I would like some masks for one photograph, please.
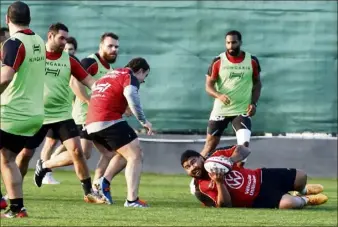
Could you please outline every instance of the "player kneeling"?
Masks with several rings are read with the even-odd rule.
[[[318,184],[307,184],[307,175],[302,171],[294,169],[282,168],[275,168],[247,169],[234,164],[244,160],[250,153],[250,149],[240,145],[221,149],[216,150],[209,156],[214,158],[209,160],[204,158],[197,152],[192,150],[188,150],[183,153],[181,157],[181,164],[189,176],[193,177],[192,190],[197,198],[206,206],[219,207],[243,207],[262,208],[299,209],[309,205],[319,205],[324,203],[329,199],[326,195],[320,194],[323,190],[323,186]],[[287,193],[290,191],[296,191],[299,193],[296,197]],[[210,163],[205,165],[206,160]],[[218,161],[215,157],[220,157]]]

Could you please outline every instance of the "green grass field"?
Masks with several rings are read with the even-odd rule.
[[[54,172],[55,179],[62,181],[61,185],[45,185],[38,189],[32,182],[33,171],[29,171],[24,183],[25,204],[30,218],[20,219],[1,219],[1,226],[126,226],[337,226],[337,179],[311,179],[309,181],[324,184],[325,192],[329,197],[329,201],[325,204],[317,207],[309,207],[303,210],[268,210],[228,208],[220,209],[202,207],[189,192],[189,178],[183,175],[164,175],[144,174],[141,179],[140,198],[148,201],[151,207],[147,209],[123,208],[126,191],[124,175],[119,175],[113,182],[111,188],[116,204],[112,205],[101,205],[87,204],[83,202],[82,188],[73,172],[61,171]]]

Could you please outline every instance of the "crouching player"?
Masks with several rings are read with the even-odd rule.
[[[207,172],[204,167],[205,158],[199,153],[192,150],[188,150],[183,153],[181,157],[181,164],[190,177],[194,178],[192,191],[195,195],[205,206],[218,207],[241,207],[264,208],[295,209],[300,209],[310,205],[319,205],[324,203],[329,199],[326,195],[320,194],[323,190],[323,186],[318,184],[307,184],[307,175],[302,171],[296,169],[280,168],[274,168],[248,169],[235,164],[246,158],[250,153],[250,149],[242,145],[217,149],[208,157],[222,156],[226,157],[232,166],[230,171],[225,174],[217,170],[211,173]],[[294,196],[287,193],[290,191],[297,191],[298,195]]]

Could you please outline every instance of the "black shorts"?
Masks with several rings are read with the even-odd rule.
[[[124,146],[128,144],[138,137],[134,130],[130,127],[126,121],[122,121],[122,122],[117,123],[101,131],[89,134],[93,141],[94,141],[104,146],[107,150],[111,151],[115,151]]]
[[[60,137],[58,131],[54,130],[54,131],[51,129],[49,129],[46,135],[46,137],[56,140],[59,140]]]
[[[282,197],[290,191],[294,191],[294,185],[297,169],[279,168],[262,168],[262,182],[259,194],[255,200],[252,208],[279,208],[279,204]]]
[[[227,127],[230,122],[232,123],[232,126],[235,132],[240,129],[247,129],[251,131],[251,119],[249,116],[245,115],[240,115],[236,116],[222,116],[216,117],[211,120],[210,119],[208,123],[207,134],[219,137],[223,134],[224,131]]]
[[[62,121],[54,123],[48,124],[43,125],[39,131],[30,139],[26,142],[25,148],[32,149],[34,149],[40,146],[46,136],[48,130],[52,130],[54,132],[58,133],[60,141],[62,142],[75,137],[79,136],[79,132],[75,123],[73,119],[69,119],[69,120]]]
[[[19,154],[23,148],[24,148],[26,143],[28,140],[28,139],[32,138],[32,137],[16,135],[0,130],[0,149],[5,148],[17,154]]]
[[[92,136],[89,136],[86,130],[83,125],[77,125],[77,126],[79,133],[81,139],[92,140],[91,137]]]

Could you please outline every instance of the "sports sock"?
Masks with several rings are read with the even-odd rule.
[[[131,201],[127,200],[128,203],[132,203],[138,201],[139,199],[139,197],[138,197],[133,201]]]
[[[82,186],[84,191],[84,194],[87,195],[91,193],[92,192],[92,188],[91,179],[89,176],[89,178],[82,180],[81,181]]]
[[[23,198],[18,198],[16,199],[10,199],[10,209],[12,212],[16,212],[16,213],[20,211],[23,206],[24,208],[23,203]]]

